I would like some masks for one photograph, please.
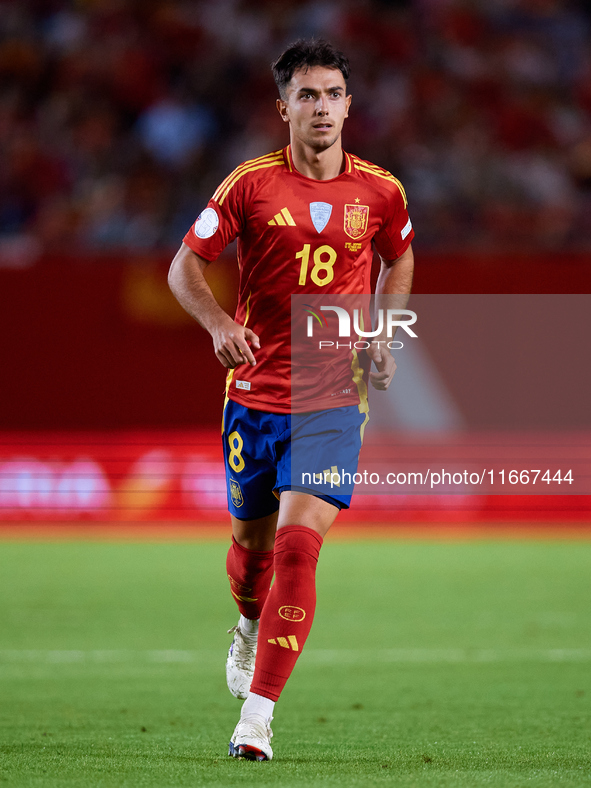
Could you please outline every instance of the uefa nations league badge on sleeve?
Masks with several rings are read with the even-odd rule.
[[[205,239],[214,235],[218,228],[219,224],[219,218],[216,210],[208,206],[198,217],[194,226],[194,231],[196,236],[201,239]]]

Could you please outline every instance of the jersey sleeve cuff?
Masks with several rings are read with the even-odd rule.
[[[395,260],[401,257],[407,250],[415,236],[414,229],[411,229],[409,233],[405,239],[402,243],[400,247],[394,250],[394,257],[388,257],[388,259]],[[384,254],[380,256],[385,257]]]
[[[413,230],[412,227],[408,235],[405,240],[404,244],[401,251],[399,253],[399,257],[403,255],[410,245],[415,236],[414,228]]]
[[[183,239],[183,243],[189,247],[193,251],[208,262],[212,262],[218,258],[219,254],[213,253],[209,250],[204,249],[190,229]]]

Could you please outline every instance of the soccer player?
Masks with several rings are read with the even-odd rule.
[[[414,260],[410,244],[413,234],[403,187],[390,173],[341,149],[341,131],[352,101],[346,90],[350,70],[347,58],[327,42],[301,40],[290,46],[272,66],[280,97],[276,103],[282,121],[289,125],[289,146],[242,164],[223,181],[186,236],[170,268],[169,285],[182,306],[211,334],[216,357],[228,370],[223,422],[223,440],[233,537],[226,561],[230,588],[240,613],[226,664],[228,687],[234,696],[245,699],[228,754],[259,761],[273,758],[270,723],[278,699],[310,632],[316,606],[315,571],[323,540],[340,509],[347,507],[351,496],[326,494],[318,489],[292,485],[290,470],[292,446],[297,440],[318,459],[318,470],[332,467],[334,440],[341,440],[347,470],[355,473],[367,411],[367,376],[355,352],[347,365],[350,384],[336,389],[328,378],[315,412],[298,413],[298,433],[293,435],[290,395],[290,298],[292,294],[367,294],[374,246],[382,261],[375,294],[409,294]],[[240,274],[239,300],[234,320],[220,308],[202,273],[237,236]],[[375,389],[387,389],[396,368],[392,354],[374,342],[366,353],[377,369],[368,375]]]

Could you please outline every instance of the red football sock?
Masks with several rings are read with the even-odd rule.
[[[277,532],[274,555],[275,581],[267,599],[259,624],[258,649],[251,692],[276,701],[292,671],[312,626],[316,603],[315,575],[319,552],[323,541],[320,535],[308,527],[292,525],[281,527]]]
[[[249,619],[255,619],[259,618],[268,595],[273,574],[273,551],[259,551],[249,550],[242,546],[232,536],[232,543],[227,556],[226,566],[232,594],[242,615]]]

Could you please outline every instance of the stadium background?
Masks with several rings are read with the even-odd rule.
[[[299,36],[323,35],[344,48],[352,61],[353,110],[345,128],[344,147],[393,171],[405,184],[416,234],[416,293],[589,293],[591,281],[591,15],[588,3],[556,0],[288,2],[178,2],[3,0],[0,4],[0,319],[3,382],[0,393],[0,519],[8,523],[225,522],[225,490],[219,445],[224,370],[215,362],[208,336],[183,313],[167,290],[166,271],[180,240],[219,182],[240,162],[286,145],[285,129],[276,116],[269,65],[283,46]],[[423,522],[586,523],[589,498],[532,496],[458,499],[444,496],[409,500],[397,511],[394,499],[357,505],[342,522]],[[235,252],[231,248],[209,273],[215,296],[230,311],[236,296]]]

